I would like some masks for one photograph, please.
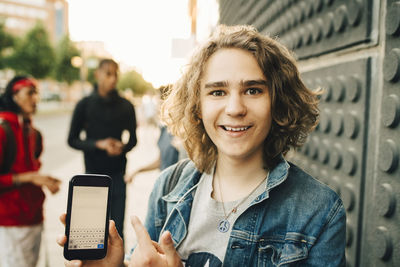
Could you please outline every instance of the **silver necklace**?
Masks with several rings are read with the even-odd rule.
[[[232,208],[228,214],[226,214],[224,203],[222,195],[222,192],[219,175],[217,181],[218,182],[220,198],[224,214],[224,218],[222,218],[219,222],[217,226],[218,231],[222,233],[226,233],[230,228],[230,223],[228,219],[231,214],[237,212],[237,208],[252,195],[255,191],[265,180],[264,178],[251,192],[236,205]],[[266,178],[267,176],[268,178],[268,172],[267,174]]]

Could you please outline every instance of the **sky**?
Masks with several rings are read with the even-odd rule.
[[[141,73],[146,80],[152,83],[154,87],[173,82],[180,76],[181,68],[186,62],[186,58],[171,58],[171,51],[172,39],[190,39],[190,20],[188,10],[188,0],[71,0],[67,0],[69,4],[69,26],[70,38],[74,41],[100,41],[104,42],[106,50],[110,52],[115,59],[122,64],[134,67]]]

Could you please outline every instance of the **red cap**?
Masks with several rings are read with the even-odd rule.
[[[25,78],[20,80],[15,83],[14,84],[12,88],[13,93],[15,93],[24,87],[32,87],[36,88],[37,86],[37,84],[35,80],[31,78]]]

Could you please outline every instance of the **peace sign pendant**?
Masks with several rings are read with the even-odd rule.
[[[218,223],[218,227],[217,229],[222,233],[226,233],[229,229],[230,228],[230,224],[228,220],[227,219],[223,219]]]

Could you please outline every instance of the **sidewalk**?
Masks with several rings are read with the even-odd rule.
[[[48,194],[45,204],[45,220],[44,225],[45,229],[42,241],[42,247],[39,262],[37,267],[53,267],[64,266],[63,249],[56,244],[56,238],[60,233],[64,233],[64,228],[59,221],[60,214],[65,210],[67,197],[68,185],[68,181],[63,181],[62,186],[59,193],[53,196]],[[138,175],[134,181],[127,186],[127,199],[124,231],[126,252],[135,242],[135,236],[130,221],[131,215],[137,215],[143,222],[146,215],[148,197],[155,181],[160,171],[153,171]],[[157,141],[159,133],[158,128],[144,127],[137,128],[138,142],[136,146],[128,155],[127,173],[131,173],[134,170],[154,160],[158,155]],[[54,174],[59,177],[71,177],[75,174],[82,173],[83,167],[83,157],[81,155],[74,158],[74,160],[65,165]]]

